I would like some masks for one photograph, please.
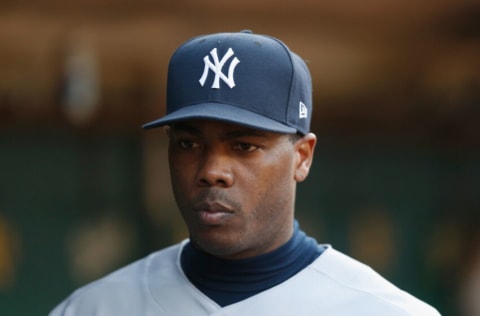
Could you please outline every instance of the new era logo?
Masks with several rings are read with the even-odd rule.
[[[234,72],[235,68],[240,62],[238,58],[234,57],[231,61],[228,70],[228,77],[222,71],[223,67],[228,60],[234,55],[232,48],[229,48],[225,55],[219,60],[216,47],[210,51],[210,54],[205,56],[203,60],[205,65],[203,74],[199,80],[200,85],[203,87],[211,69],[215,76],[211,88],[220,89],[220,79],[222,80],[231,88],[235,87],[234,76]],[[211,55],[213,62],[210,59],[210,55]]]
[[[300,100],[299,105],[299,117],[300,119],[305,118],[309,117],[308,116],[308,109],[306,105],[302,102]]]

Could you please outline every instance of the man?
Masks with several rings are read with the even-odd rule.
[[[169,162],[174,195],[189,232],[189,239],[153,254],[78,290],[53,310],[51,315],[317,315],[439,315],[435,309],[395,287],[366,266],[338,252],[328,245],[321,245],[301,231],[294,217],[295,185],[306,178],[312,162],[317,137],[309,131],[312,108],[311,78],[305,63],[276,38],[244,32],[225,33],[196,37],[179,47],[170,61],[167,89],[167,115],[143,126],[149,128],[165,126],[169,141]]]

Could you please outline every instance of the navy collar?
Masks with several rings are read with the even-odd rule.
[[[251,258],[236,260],[227,260],[218,258],[197,249],[189,242],[183,249],[181,257],[181,266],[189,280],[206,295],[223,307],[249,297],[283,282],[303,269],[316,259],[324,249],[317,244],[316,240],[306,235],[299,227],[295,220],[294,233],[288,242],[272,252]]]

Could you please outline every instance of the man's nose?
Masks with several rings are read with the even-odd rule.
[[[219,151],[207,150],[204,154],[199,168],[196,181],[198,186],[210,186],[229,187],[233,185],[234,181],[233,174],[231,168],[231,160],[226,154]]]

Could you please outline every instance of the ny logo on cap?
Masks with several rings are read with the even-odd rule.
[[[213,64],[210,60],[210,56],[206,55],[203,59],[205,65],[203,74],[199,80],[200,85],[203,87],[208,76],[210,70],[212,70],[215,75],[211,88],[220,89],[220,78],[231,88],[235,87],[234,76],[233,78],[235,68],[240,62],[236,56],[231,60],[230,65],[228,71],[228,77],[222,72],[222,68],[234,53],[232,49],[233,48],[229,48],[225,55],[219,60],[216,47],[209,52],[213,59]]]

